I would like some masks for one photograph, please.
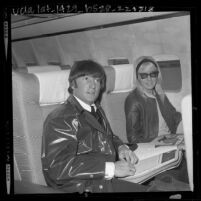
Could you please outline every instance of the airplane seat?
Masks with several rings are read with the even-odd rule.
[[[108,118],[113,131],[115,135],[117,135],[123,142],[128,143],[126,132],[126,121],[124,109],[124,104],[125,100],[128,95],[133,89],[135,85],[135,78],[134,73],[135,73],[134,69],[133,64],[121,64],[119,65],[114,65],[106,66],[104,67],[106,74],[107,79],[106,86],[106,91],[103,95],[101,103],[103,107],[107,117]]]
[[[32,74],[13,71],[12,74],[13,105],[13,131],[14,153],[14,179],[18,181],[31,182],[29,183],[35,184],[46,185],[43,175],[42,171],[41,156],[41,143],[42,137],[43,123],[46,117],[50,112],[64,103],[68,96],[68,78],[70,70],[61,70],[63,71],[40,72]]]
[[[67,70],[71,68],[71,66],[69,65],[35,65],[31,66],[25,66],[16,68],[15,71],[19,72],[30,73],[45,72],[54,71]]]
[[[184,131],[184,136],[185,146],[187,162],[188,177],[191,191],[195,190],[194,189],[193,176],[193,140],[192,116],[192,96],[191,94],[187,94],[182,100],[181,105],[182,111],[182,115]]]

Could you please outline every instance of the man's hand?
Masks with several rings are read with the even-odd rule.
[[[117,177],[122,177],[131,176],[135,174],[136,170],[134,166],[135,165],[133,165],[130,163],[123,160],[119,161],[116,161],[115,164],[115,170],[114,175]]]
[[[132,164],[133,165],[137,163],[138,162],[138,158],[133,151],[130,150],[127,146],[123,145],[121,147],[120,145],[118,152],[119,150],[119,158],[120,160],[124,160]]]

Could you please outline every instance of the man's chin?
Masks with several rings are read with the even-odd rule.
[[[93,104],[96,100],[98,98],[94,97],[90,97],[92,98],[88,98],[88,102],[91,104]]]

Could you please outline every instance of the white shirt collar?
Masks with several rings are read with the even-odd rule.
[[[95,104],[94,103],[90,105],[86,103],[80,99],[75,96],[74,96],[81,106],[86,110],[90,112],[91,112],[91,106],[94,106],[96,112],[96,108],[97,109]]]
[[[148,93],[145,91],[142,92],[147,96],[155,99],[156,97],[152,94]]]

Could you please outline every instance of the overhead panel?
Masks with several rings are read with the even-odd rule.
[[[20,20],[18,15],[18,20],[16,20],[14,14],[12,17],[12,40],[29,37],[40,36],[47,34],[59,33],[76,30],[90,28],[100,26],[99,28],[106,25],[133,20],[141,19],[151,17],[174,13],[172,12],[151,12],[133,13],[94,13],[76,14],[48,15],[44,14],[44,15],[28,17],[25,16],[25,18]]]

